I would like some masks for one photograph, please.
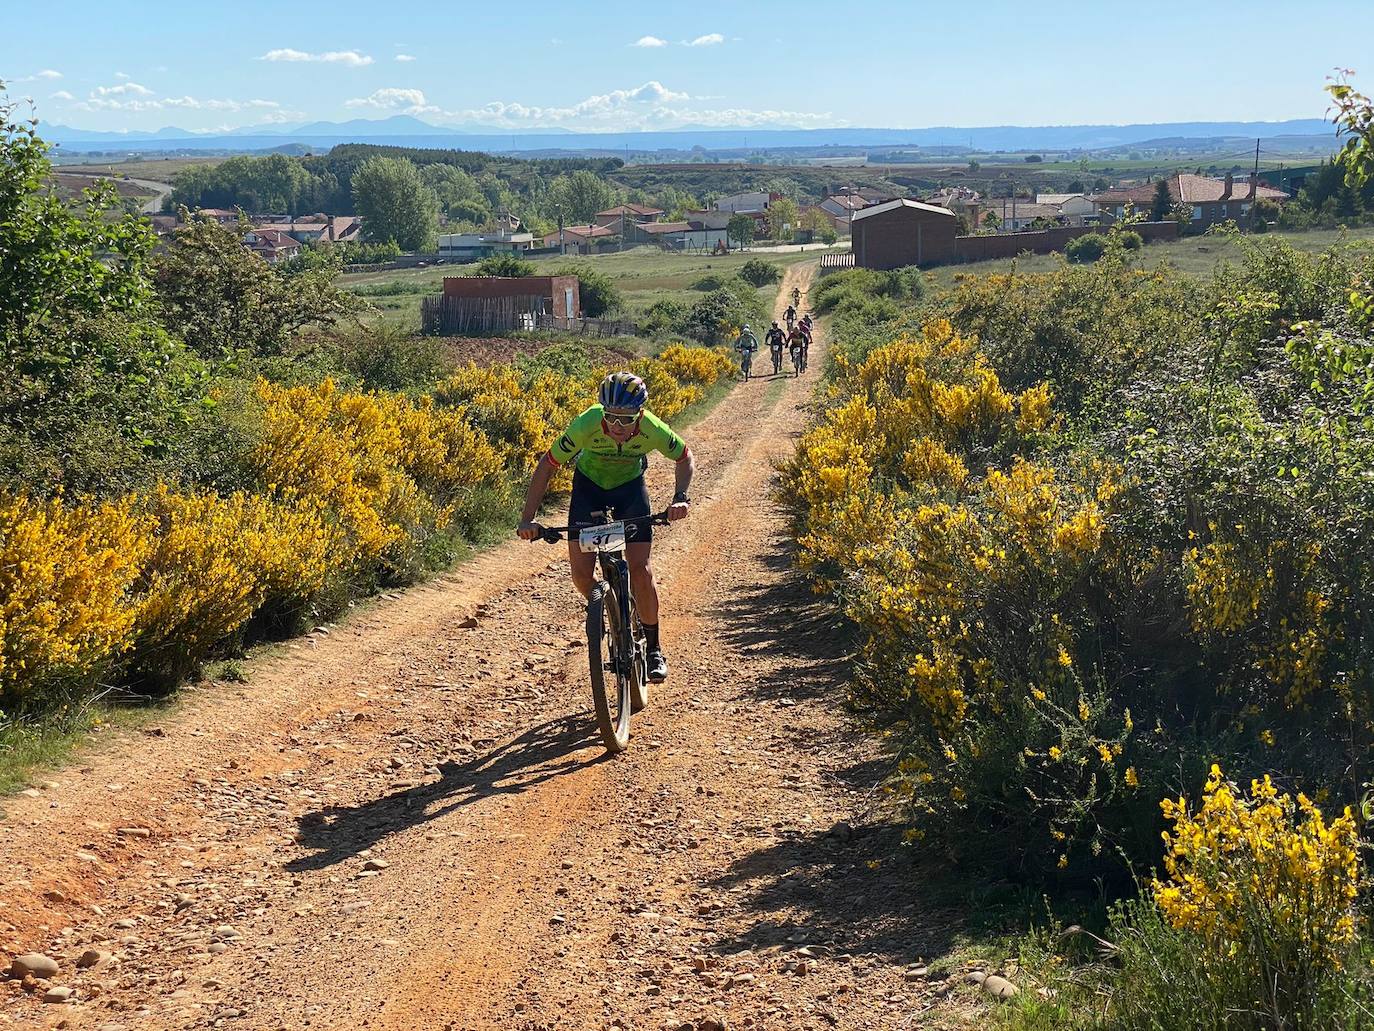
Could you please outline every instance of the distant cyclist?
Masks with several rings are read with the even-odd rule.
[[[801,292],[798,286],[794,286],[792,293],[792,301],[794,307],[799,306],[801,297]]]
[[[735,343],[734,347],[740,357],[741,366],[747,380],[754,353],[758,351],[758,340],[746,323],[742,329]]]
[[[648,390],[642,378],[624,370],[607,376],[601,384],[598,402],[577,416],[539,461],[532,476],[516,535],[525,540],[537,540],[541,528],[535,519],[555,470],[573,461],[575,465],[568,517],[569,525],[593,525],[592,512],[605,511],[615,520],[651,515],[651,504],[644,477],[649,453],[656,450],[675,461],[675,493],[667,516],[674,521],[685,518],[690,512],[688,491],[694,472],[694,459],[685,442],[647,408]],[[646,637],[649,680],[659,684],[665,680],[669,671],[659,636],[659,597],[650,559],[653,527],[647,521],[627,526],[626,556],[634,599]],[[575,533],[568,540],[572,582],[585,599],[593,589],[596,555],[582,552]]]
[[[795,306],[789,305],[785,311],[785,319],[789,332],[792,330],[795,322],[797,312]]]
[[[785,331],[780,328],[777,321],[773,321],[770,328],[765,335],[765,340],[769,347],[775,376],[781,368],[783,352],[786,343],[787,335]]]

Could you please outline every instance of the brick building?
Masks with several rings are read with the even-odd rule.
[[[851,222],[852,246],[856,266],[877,269],[889,269],[913,265],[936,264],[949,260],[953,252],[957,218],[949,209],[906,199],[897,199],[867,207],[853,213]]]
[[[443,297],[448,298],[483,300],[514,298],[523,302],[529,302],[530,309],[560,318],[580,318],[579,279],[575,276],[539,276],[517,277],[462,276],[443,278]]]

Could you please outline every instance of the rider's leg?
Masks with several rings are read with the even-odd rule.
[[[569,559],[571,571],[571,578],[575,587],[584,599],[588,598],[595,579],[596,554],[582,552],[575,536],[569,541]]]
[[[626,544],[626,556],[634,599],[641,622],[656,626],[659,621],[659,602],[656,582],[650,560],[651,543],[635,543]]]

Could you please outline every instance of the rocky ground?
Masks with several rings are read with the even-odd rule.
[[[928,895],[876,806],[881,760],[843,715],[841,697],[851,655],[831,610],[816,604],[791,573],[785,529],[768,497],[773,463],[789,454],[824,354],[818,341],[808,376],[743,383],[687,435],[700,467],[691,519],[663,533],[655,548],[673,676],[635,720],[629,751],[606,760],[591,715],[580,622],[562,548],[511,541],[426,586],[403,593],[251,665],[247,684],[208,684],[165,720],[96,752],[10,804],[0,828],[0,959],[18,975],[0,985],[0,1024],[118,1030],[147,1028],[668,1029],[946,1027],[965,1021],[963,974],[932,978],[921,962],[948,949],[957,918]],[[656,499],[667,501],[672,471],[661,461],[651,476]],[[808,281],[810,268],[792,268],[779,296]]]

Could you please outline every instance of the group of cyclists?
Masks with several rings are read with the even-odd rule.
[[[785,331],[775,319],[765,333],[764,342],[768,345],[775,375],[781,371],[784,348],[790,352],[795,370],[798,375],[806,369],[813,332],[812,314],[807,313],[798,318],[798,307],[801,297],[800,289],[793,288],[792,301],[784,312]],[[759,350],[759,342],[748,324],[742,327],[734,346],[740,357],[741,366],[747,378],[752,364],[753,354]]]

